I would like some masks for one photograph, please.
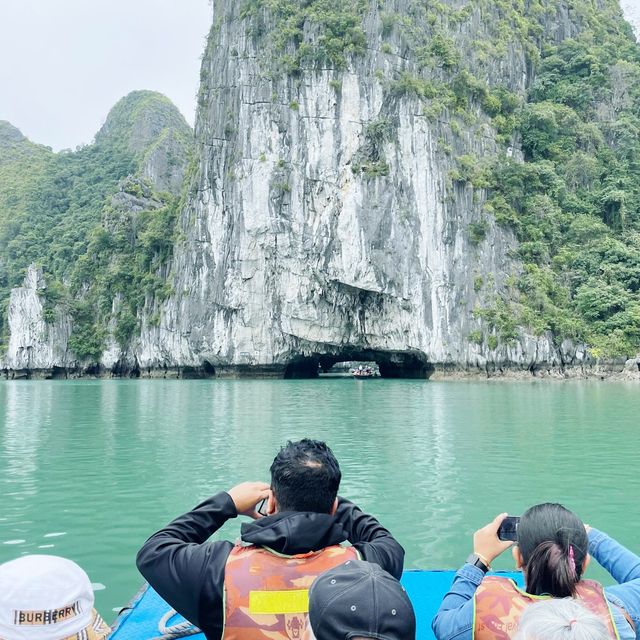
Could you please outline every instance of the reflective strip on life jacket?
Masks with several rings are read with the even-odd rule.
[[[303,640],[311,634],[306,634],[308,615],[308,590],[318,576],[328,570],[345,562],[359,557],[355,548],[335,545],[316,552],[291,556],[279,554],[264,547],[236,545],[228,557],[225,569],[224,591],[225,595],[225,621],[222,640]]]
[[[496,576],[488,576],[483,579],[474,596],[473,640],[509,640],[517,630],[522,613],[531,603],[552,598],[549,596],[536,596],[519,589],[513,580]],[[589,580],[581,580],[576,587],[576,600],[601,619],[607,626],[611,638],[618,639],[618,634],[602,586],[597,582]]]

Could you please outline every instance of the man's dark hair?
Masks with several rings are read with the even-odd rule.
[[[278,504],[280,511],[305,511],[321,513],[330,513],[341,481],[341,472],[337,461],[331,450],[324,442],[308,439],[304,439],[297,442],[288,441],[276,456],[270,468],[271,476],[271,486]]]

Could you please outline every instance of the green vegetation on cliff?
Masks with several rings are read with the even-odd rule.
[[[264,57],[278,64],[279,68],[291,73],[298,72],[304,67],[329,64],[341,69],[346,66],[347,58],[350,54],[363,54],[366,49],[366,37],[361,25],[362,17],[368,6],[368,0],[352,0],[352,2],[338,2],[334,0],[313,0],[309,2],[295,2],[291,0],[244,0],[240,14],[242,18],[252,18],[252,29],[250,33],[253,37],[263,36],[270,27],[265,20],[267,15],[276,20],[276,28],[271,33],[271,55]],[[311,27],[312,37],[305,37],[304,28]]]
[[[514,284],[511,303],[519,322],[539,333],[551,329],[558,339],[571,338],[585,339],[595,354],[609,357],[635,354],[640,348],[640,51],[632,37],[630,27],[621,18],[618,3],[610,1],[597,12],[586,3],[579,5],[583,27],[577,35],[557,45],[545,43],[526,105],[518,112],[517,127],[526,161],[522,164],[504,156],[494,166],[491,195],[487,208],[500,223],[513,227],[520,242],[518,253],[524,267]]]
[[[103,349],[109,321],[115,323],[114,337],[124,346],[131,336],[146,298],[160,297],[166,293],[159,271],[171,254],[179,194],[157,193],[147,181],[131,177],[139,174],[162,143],[166,146],[166,174],[185,165],[191,137],[189,126],[169,100],[157,93],[141,91],[127,95],[113,108],[94,143],[72,152],[53,153],[48,148],[32,144],[8,123],[0,123],[0,311],[0,349],[7,338],[6,309],[11,288],[21,285],[27,267],[33,263],[43,268],[46,278],[45,319],[52,323],[59,311],[69,311],[75,321],[70,347],[79,358],[95,360]]]

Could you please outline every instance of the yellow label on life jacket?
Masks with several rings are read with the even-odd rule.
[[[309,593],[308,589],[300,589],[296,590],[264,591],[251,590],[249,594],[249,613],[257,615],[269,615],[282,614],[307,613],[309,609]]]

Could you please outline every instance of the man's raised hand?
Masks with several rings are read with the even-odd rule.
[[[256,505],[262,500],[269,497],[270,493],[270,485],[263,482],[245,482],[235,486],[227,492],[235,504],[238,515],[244,515],[256,519],[260,517],[255,510]]]

